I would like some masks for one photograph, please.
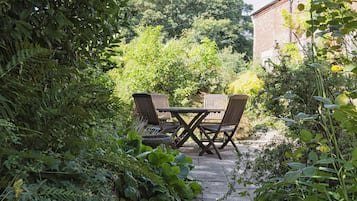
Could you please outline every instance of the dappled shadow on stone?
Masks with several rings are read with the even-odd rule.
[[[237,200],[242,201],[254,200],[254,192],[257,187],[252,184],[245,184],[237,182],[241,178],[249,178],[252,173],[247,170],[246,166],[253,162],[256,156],[255,151],[260,149],[270,142],[280,139],[278,131],[272,131],[261,135],[261,137],[253,140],[240,141],[236,142],[237,145],[242,157],[238,157],[237,153],[231,144],[227,145],[224,149],[219,150],[223,160],[218,159],[217,154],[204,154],[203,156],[199,156],[200,148],[194,143],[187,143],[179,149],[179,151],[189,156],[193,159],[193,163],[195,167],[191,172],[191,176],[196,180],[201,183],[203,190],[202,194],[197,197],[196,201],[230,200],[235,201]],[[247,194],[247,196],[240,196],[243,194]]]

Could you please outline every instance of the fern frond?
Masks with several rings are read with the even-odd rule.
[[[5,75],[18,66],[20,66],[25,63],[30,62],[37,63],[41,61],[39,59],[38,61],[38,56],[43,55],[49,55],[51,50],[37,46],[32,46],[34,47],[28,47],[27,49],[23,49],[17,50],[15,54],[11,57],[9,61],[5,66],[6,67],[0,67],[0,78],[4,77]]]
[[[39,193],[38,191],[38,196],[41,198],[51,198],[57,200],[61,200],[65,201],[72,200],[84,200],[86,196],[85,196],[83,192],[78,192],[72,191],[68,189],[59,188],[53,187],[47,187],[48,186],[44,187]]]
[[[12,102],[5,97],[0,94],[0,109],[1,107],[0,114],[1,116],[0,117],[6,119],[12,118],[14,115],[13,110],[11,108],[15,105]]]

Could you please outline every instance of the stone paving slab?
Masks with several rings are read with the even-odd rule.
[[[198,156],[200,149],[194,142],[187,142],[184,146],[179,148],[179,151],[190,156],[193,160],[195,168],[190,172],[192,177],[202,184],[203,190],[202,194],[197,197],[195,201],[217,201],[215,200],[224,201],[252,201],[254,198],[254,192],[256,188],[254,185],[245,186],[242,184],[238,184],[237,181],[231,181],[235,170],[238,178],[245,174],[250,174],[241,169],[235,169],[238,157],[234,147],[229,143],[223,150],[219,150],[223,160],[219,160],[216,154],[205,154],[202,156]],[[279,140],[279,132],[275,130],[271,130],[258,134],[259,138],[252,140],[247,140],[236,142],[236,144],[241,154],[249,153],[250,160],[254,160],[254,150],[259,149],[269,142]],[[241,197],[238,193],[247,191],[250,195],[246,197]],[[230,185],[234,185],[234,192],[230,192],[229,196],[225,196],[229,190]]]
[[[214,201],[218,200],[239,201],[248,201],[253,200],[253,197],[241,197],[238,192],[248,191],[252,196],[255,188],[251,186],[249,187],[245,187],[242,185],[238,185],[234,180],[232,183],[232,175],[236,165],[237,154],[233,146],[229,144],[223,150],[219,150],[222,157],[222,160],[219,159],[216,154],[205,154],[202,156],[198,156],[199,151],[199,147],[193,143],[188,143],[179,149],[182,153],[189,155],[193,159],[193,163],[195,167],[191,172],[191,176],[199,182],[201,183],[203,189],[203,193],[197,197],[195,201]],[[226,198],[224,197],[229,189],[229,185],[234,184],[235,192],[232,192],[231,195]],[[247,152],[248,150],[247,146],[237,143],[237,145],[241,153]]]

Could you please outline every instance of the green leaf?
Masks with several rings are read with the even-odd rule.
[[[125,171],[124,177],[124,181],[130,186],[134,188],[137,188],[138,186],[137,180],[135,179],[130,171]]]
[[[189,185],[195,195],[201,194],[202,190],[202,186],[196,182],[193,182],[189,183]]]
[[[178,176],[180,179],[184,179],[187,178],[188,175],[190,170],[188,166],[181,166],[180,169],[180,174],[179,172]]]
[[[311,151],[310,153],[309,151],[308,158],[308,159],[312,161],[314,163],[318,160],[318,156],[316,152],[315,151]]]
[[[314,99],[325,104],[332,104],[332,101],[329,99],[324,97],[318,96],[313,96]]]
[[[316,168],[312,166],[311,166],[304,168],[302,171],[302,172],[304,176],[311,177],[315,175],[316,173]]]
[[[355,148],[352,152],[352,162],[355,167],[357,167],[357,148]]]
[[[324,108],[329,109],[335,109],[339,107],[339,105],[335,104],[324,104]]]
[[[284,98],[287,99],[292,99],[296,97],[297,97],[297,95],[292,93],[286,93],[285,95],[284,93]]]
[[[300,163],[296,162],[292,162],[287,164],[294,170],[297,170],[305,168],[305,164]]]
[[[351,171],[355,169],[353,163],[351,162],[345,162],[344,167],[347,171]]]
[[[321,64],[319,63],[312,63],[308,66],[315,68],[321,67]]]
[[[126,197],[130,198],[130,200],[134,201],[138,200],[138,194],[139,194],[137,189],[131,186],[127,186],[129,187],[125,188],[124,193]]]
[[[294,183],[298,180],[301,175],[301,171],[297,170],[298,171],[290,171],[286,173],[284,177],[284,181],[288,183]]]
[[[324,136],[320,133],[318,133],[317,135],[316,133],[315,140],[317,142],[319,142],[323,137]]]
[[[309,131],[305,129],[304,129],[300,131],[300,139],[304,142],[308,143],[311,142],[312,138],[312,133]]]
[[[178,163],[188,163],[192,164],[192,158],[188,157],[184,154],[183,153],[179,153],[179,154],[175,156],[175,162]]]
[[[172,166],[167,163],[165,163],[161,165],[163,174],[167,177],[177,177],[177,174],[178,176],[180,172],[180,168],[176,166]]]
[[[288,118],[280,118],[280,120],[282,120],[288,123],[294,123],[296,122],[292,119]]]
[[[327,159],[322,159],[317,161],[317,164],[330,164],[334,163],[334,159],[332,158],[325,158]]]

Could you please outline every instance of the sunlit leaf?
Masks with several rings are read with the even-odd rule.
[[[321,145],[318,147],[316,148],[323,153],[329,153],[331,151],[330,147],[324,144],[322,145]]]
[[[304,129],[300,131],[300,139],[304,142],[311,142],[312,138],[312,133],[309,131],[305,129]]]
[[[202,191],[202,186],[200,185],[196,182],[191,182],[189,185],[194,193],[195,194],[200,194]]]

